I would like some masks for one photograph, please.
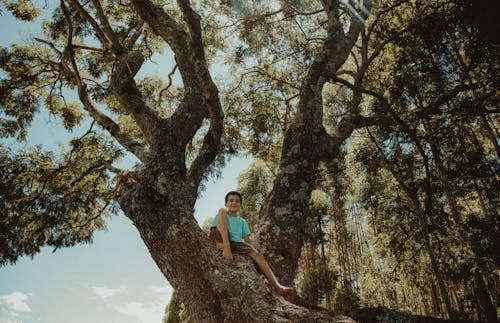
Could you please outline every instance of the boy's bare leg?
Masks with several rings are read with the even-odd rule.
[[[252,252],[248,254],[257,264],[263,274],[272,286],[274,287],[278,294],[283,295],[287,295],[293,293],[294,289],[290,287],[286,287],[280,284],[271,269],[267,261],[263,255],[257,252]]]

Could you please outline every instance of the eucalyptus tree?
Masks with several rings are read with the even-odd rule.
[[[328,315],[298,308],[272,292],[250,266],[236,266],[223,262],[193,217],[194,204],[204,179],[222,165],[225,154],[234,152],[242,135],[234,119],[224,119],[224,105],[229,116],[235,99],[229,95],[223,103],[209,68],[223,50],[240,52],[252,51],[250,39],[261,39],[259,55],[283,60],[296,54],[303,63],[289,77],[296,77],[291,87],[284,79],[274,81],[292,94],[284,99],[287,119],[282,128],[284,132],[281,150],[275,154],[279,166],[269,199],[260,214],[257,241],[284,283],[293,282],[302,245],[307,207],[318,164],[335,156],[340,145],[360,123],[358,106],[352,104],[334,132],[326,132],[323,123],[323,88],[334,78],[354,47],[373,2],[322,1],[222,2],[180,0],[163,4],[156,1],[93,1],[62,0],[44,25],[44,35],[34,39],[33,43],[2,48],[0,61],[3,72],[1,87],[2,117],[1,136],[23,139],[35,113],[44,107],[62,120],[69,131],[79,124],[84,116],[90,119],[88,132],[71,140],[69,149],[56,156],[35,150],[17,151],[2,150],[2,185],[15,188],[2,194],[2,263],[13,262],[21,255],[33,255],[43,246],[64,247],[91,240],[92,232],[104,226],[102,217],[113,202],[132,220],[157,265],[179,294],[194,320],[209,322],[234,321],[331,321]],[[141,68],[167,47],[173,54],[176,63],[164,78],[140,77]],[[38,10],[30,1],[5,2],[7,9],[22,20],[33,19]],[[273,42],[275,28],[288,30],[300,43]],[[121,170],[115,162],[125,152],[138,160],[134,168]],[[265,106],[279,105],[270,98],[260,102],[257,96],[250,106],[266,111]],[[235,39],[226,35],[232,24],[243,36]],[[256,8],[260,10],[248,17],[237,13]],[[177,72],[182,84],[176,87],[170,81]],[[269,64],[284,73],[289,74],[284,65]],[[68,102],[72,92],[79,103]]]
[[[379,164],[387,168],[398,182],[402,193],[397,193],[397,204],[404,207],[407,202],[414,214],[399,210],[393,212],[421,222],[417,225],[409,220],[397,223],[419,228],[449,314],[453,315],[454,310],[444,281],[460,280],[460,284],[465,285],[472,279],[477,300],[481,304],[475,311],[492,322],[497,320],[490,293],[482,278],[491,276],[496,258],[493,253],[486,257],[487,244],[493,243],[489,230],[479,233],[487,243],[480,246],[470,235],[478,233],[478,227],[471,226],[479,216],[479,222],[488,222],[493,231],[498,232],[498,220],[495,220],[498,207],[498,198],[487,194],[498,185],[497,137],[488,123],[497,116],[496,106],[499,64],[494,42],[485,35],[489,32],[469,18],[470,10],[478,6],[465,1],[450,2],[426,1],[415,7],[410,1],[390,12],[376,42],[386,43],[393,54],[381,55],[370,66],[362,91],[371,95],[377,100],[370,106],[386,115],[389,122],[379,124],[379,132],[371,137],[378,148]],[[399,253],[408,247],[408,239],[401,236],[393,247]],[[369,149],[360,155],[368,163],[374,158]],[[395,229],[384,229],[392,235]],[[429,233],[436,238],[433,243]],[[480,204],[481,208],[469,207]]]
[[[331,297],[338,279],[338,272],[332,268],[331,262],[331,258],[328,252],[329,248],[329,242],[327,236],[327,231],[328,221],[327,217],[328,199],[327,195],[321,189],[314,189],[311,194],[311,198],[309,204],[309,215],[306,221],[306,224],[302,254],[301,265],[299,269],[298,282],[298,287],[299,293],[307,302],[316,306],[324,305],[327,309],[331,309]]]
[[[175,291],[172,295],[170,302],[167,306],[165,310],[165,315],[162,323],[193,323],[192,319],[187,315],[185,306],[180,300],[176,292]]]

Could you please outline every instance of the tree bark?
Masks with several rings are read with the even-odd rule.
[[[474,272],[474,282],[476,287],[475,289],[476,297],[478,298],[481,308],[485,315],[488,322],[498,322],[497,314],[496,309],[492,302],[485,283],[483,278],[480,272]]]

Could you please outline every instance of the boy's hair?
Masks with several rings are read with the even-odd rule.
[[[235,191],[231,191],[227,193],[225,197],[225,203],[229,202],[228,201],[229,196],[231,195],[235,195],[239,197],[240,201],[241,204],[242,202],[242,196],[239,192]]]

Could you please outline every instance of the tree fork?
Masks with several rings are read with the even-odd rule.
[[[158,267],[179,294],[194,320],[201,322],[224,322],[228,321],[251,322],[287,322],[291,321],[298,322],[332,322],[332,314],[324,311],[311,310],[293,305],[275,293],[262,276],[258,274],[252,262],[244,257],[237,257],[234,262],[225,262],[208,237],[199,227],[193,217],[194,202],[192,190],[189,185],[179,181],[175,174],[166,175],[165,171],[152,171],[153,167],[149,167],[142,172],[139,181],[125,191],[120,201],[125,213],[134,223]]]

